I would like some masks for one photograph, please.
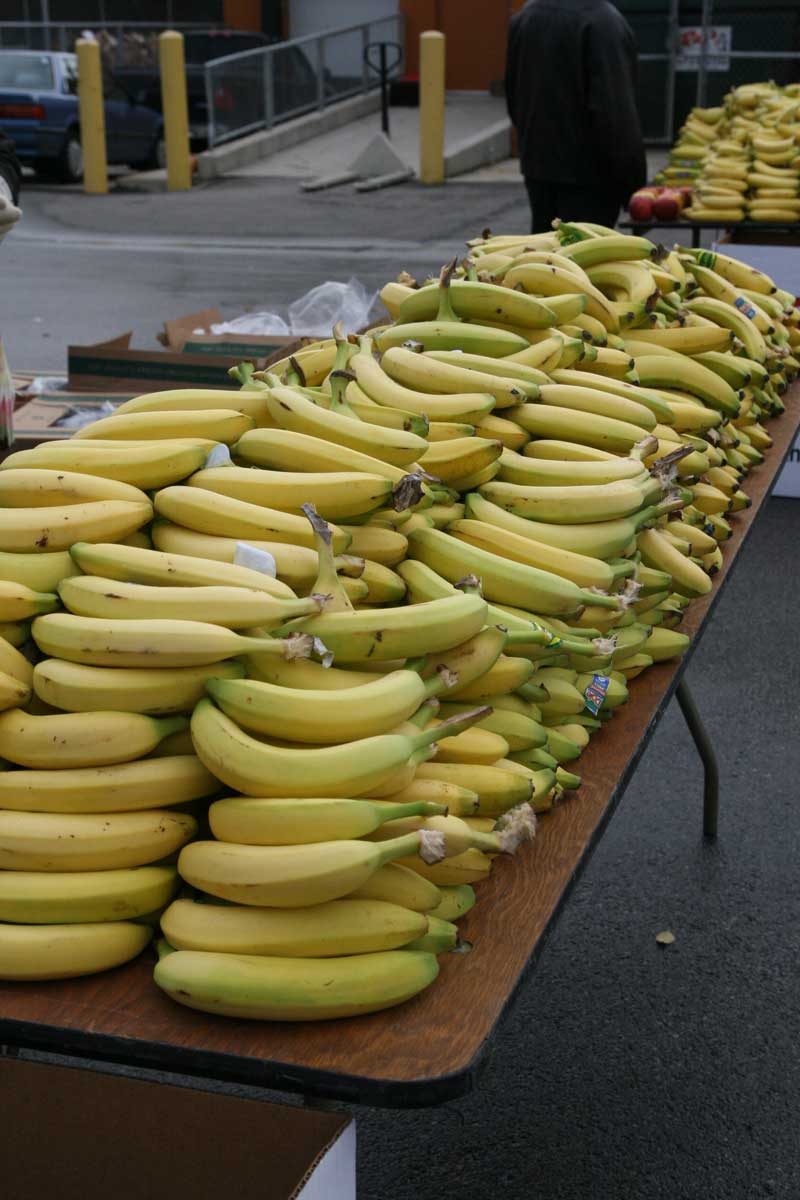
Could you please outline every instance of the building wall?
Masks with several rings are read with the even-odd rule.
[[[399,0],[338,0],[332,5],[329,0],[289,0],[288,10],[289,38],[295,38],[317,33],[330,29],[363,23],[397,15],[399,11]],[[327,41],[325,45],[325,66],[332,74],[345,79],[361,77],[363,46],[360,32],[353,32]],[[376,27],[373,40],[394,40],[394,34],[391,26]]]
[[[454,90],[488,90],[503,79],[507,29],[511,14],[523,5],[526,0],[401,0],[401,7],[406,19],[406,33],[408,70],[414,74],[418,69],[418,41],[420,33],[430,29],[444,32],[447,38],[447,87]]]

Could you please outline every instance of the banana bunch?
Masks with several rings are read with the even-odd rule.
[[[669,165],[656,177],[658,182],[691,183],[695,189],[692,204],[684,213],[690,219],[728,224],[743,220],[795,223],[800,215],[800,108],[794,86],[782,88],[771,82],[745,85],[732,89],[716,109],[695,108],[686,121],[671,152]]]
[[[767,421],[783,411],[781,396],[800,369],[800,327],[792,297],[738,259],[705,251],[673,250],[590,223],[559,221],[546,235],[485,235],[468,242],[468,256],[420,284],[405,274],[382,289],[389,323],[360,336],[333,335],[258,373],[244,365],[231,373],[242,390],[177,389],[136,398],[73,438],[11,455],[0,464],[0,797],[0,979],[44,979],[100,971],[140,953],[160,920],[156,985],[188,1007],[250,1019],[312,1020],[354,1015],[399,1004],[431,984],[488,878],[580,786],[579,757],[623,704],[636,702],[636,677],[683,654],[689,641],[679,627],[688,604],[710,592],[739,513],[750,503],[742,484],[770,451]],[[667,172],[700,174],[712,208],[729,172],[737,202],[794,200],[771,180],[795,171],[793,92],[737,88],[735,103],[691,114]]]

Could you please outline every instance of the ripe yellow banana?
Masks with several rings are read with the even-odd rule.
[[[337,662],[384,661],[447,650],[473,637],[486,622],[486,604],[480,597],[462,593],[422,605],[330,612],[288,623],[278,631],[280,636],[298,632],[321,638]],[[424,534],[437,532],[427,529]]]
[[[6,770],[0,773],[0,808],[21,811],[61,813],[97,813],[135,811],[177,805],[208,796],[219,790],[219,782],[194,755],[156,757],[104,767],[45,770]]]
[[[470,395],[491,396],[497,408],[512,406],[537,395],[537,382],[510,379],[494,371],[495,360],[462,354],[445,357],[450,352],[420,354],[404,347],[396,347],[389,350],[382,356],[380,365],[384,372],[399,384],[427,395],[427,402],[436,401],[438,397],[461,393]],[[423,408],[427,416],[433,417],[436,409]],[[539,382],[547,382],[547,377],[543,375]]]
[[[117,481],[146,490],[159,488],[180,482],[203,466],[209,452],[205,446],[184,441],[164,441],[160,443],[117,443],[115,447],[101,450],[94,441],[81,442],[66,440],[43,443],[36,447],[9,455],[0,465],[0,471],[39,468],[51,470],[65,470]]]
[[[75,540],[91,541],[116,540],[134,532],[151,519],[153,510],[149,501],[141,502],[107,500],[48,507],[18,508],[0,508],[0,548],[4,551],[31,553],[67,550]]]
[[[197,411],[171,411],[135,412],[103,418],[82,428],[79,433],[82,440],[96,439],[130,441],[192,438],[196,437],[207,438],[230,445],[237,441],[246,432],[254,427],[255,422],[245,414],[223,407]]]
[[[263,590],[221,585],[187,587],[183,586],[154,586],[137,583],[128,583],[92,575],[64,579],[59,586],[59,594],[65,608],[73,614],[103,619],[150,620],[171,619],[204,621],[231,629],[246,629],[258,625],[266,629],[273,629],[292,619],[317,614],[324,606],[324,596],[285,599],[274,596]],[[2,587],[0,583],[0,613],[2,613]]]
[[[506,411],[506,416],[537,438],[552,439],[562,439],[620,454],[628,454],[643,436],[643,428],[628,421],[547,404],[529,403]]]
[[[133,713],[102,711],[36,716],[17,708],[0,713],[0,755],[11,762],[31,768],[58,769],[109,765],[133,760],[153,751],[162,739],[188,725],[183,716],[159,718]]]
[[[271,909],[252,906],[226,905],[182,899],[175,900],[161,916],[161,928],[170,945],[179,950],[204,950],[230,954],[267,955],[290,958],[314,957],[325,958],[395,949],[425,934],[428,929],[428,918],[419,912],[386,901],[344,898],[305,908],[291,909]]]
[[[424,762],[418,766],[416,779],[453,784],[474,790],[479,795],[478,805],[474,815],[498,816],[519,804],[528,802],[534,794],[534,783],[532,779],[497,766],[484,766],[434,762]]]
[[[404,818],[419,818],[441,815],[446,811],[444,805],[427,802],[389,803],[359,799],[227,797],[215,802],[209,809],[209,822],[214,838],[223,842],[265,846],[296,845],[364,837],[375,832],[385,823]]]
[[[356,472],[381,477],[397,485],[405,476],[404,470],[371,455],[301,432],[284,429],[251,430],[232,448],[237,461],[274,471],[303,473]]]
[[[312,503],[327,521],[344,520],[369,513],[392,502],[392,483],[382,475],[351,471],[301,472],[223,466],[199,471],[187,481],[189,485],[251,504],[299,515],[303,503]]]
[[[78,569],[67,550],[50,553],[40,553],[32,554],[8,552],[0,552],[0,579],[24,585],[36,592],[55,592],[62,579],[78,573]]]
[[[200,488],[176,486],[160,490],[155,497],[155,509],[159,516],[185,528],[203,534],[251,540],[282,542],[295,546],[313,547],[313,533],[304,517],[236,499]],[[346,551],[350,539],[338,527],[332,526],[334,553]]]
[[[448,530],[450,535],[475,547],[565,578],[583,588],[599,588],[604,591],[610,590],[614,581],[613,570],[599,559],[556,548],[535,540],[527,530],[517,532],[516,523],[525,522],[525,518],[517,517],[476,494],[472,505],[473,496],[469,498],[471,511],[479,512],[483,507],[496,509],[500,515],[491,521],[467,518],[453,523]]]
[[[154,982],[174,1000],[190,1008],[243,1019],[293,1021],[324,1020],[370,1013],[401,1004],[431,984],[438,974],[438,961],[433,953],[400,949],[332,958],[288,958],[224,954],[181,950],[166,954],[155,967]]]
[[[227,661],[206,666],[166,669],[149,669],[97,667],[51,658],[39,662],[33,672],[33,688],[39,699],[57,709],[72,713],[104,710],[155,715],[190,712],[205,693],[205,682],[211,679],[239,680],[245,673],[244,665],[236,661]]]
[[[379,900],[398,905],[416,912],[426,913],[437,908],[442,899],[442,894],[437,887],[410,869],[395,862],[389,862],[380,867],[359,887],[349,893],[348,899],[362,899]]]
[[[424,453],[427,443],[414,433],[374,425],[337,411],[331,411],[316,404],[305,395],[293,388],[280,385],[272,388],[269,394],[270,416],[279,428],[316,437],[401,467],[406,466]]]
[[[398,381],[384,370],[383,362],[379,363],[373,356],[369,339],[364,339],[361,350],[351,358],[348,367],[354,373],[358,384],[368,397],[377,403],[424,415],[432,421],[457,421],[472,422],[491,412],[495,402],[493,396],[475,391],[460,393],[454,390],[446,394],[436,395],[428,391],[416,389]]]
[[[447,287],[450,303],[456,316],[466,321],[489,320],[536,329],[545,329],[557,323],[555,315],[545,302],[519,292],[515,292],[495,284],[465,279],[452,279]],[[426,322],[435,319],[439,311],[442,288],[440,281],[412,291],[401,303],[397,323]]]
[[[481,708],[433,731],[423,730],[413,735],[390,733],[331,746],[309,749],[286,748],[250,737],[208,700],[203,700],[195,707],[191,728],[196,751],[202,762],[224,783],[242,793],[253,796],[355,797],[379,794],[378,789],[394,791],[406,785],[406,767],[415,765],[430,755],[437,736],[455,735],[485,714]],[[396,777],[401,781],[392,786]]]
[[[657,482],[644,471],[644,480],[628,479],[596,484],[556,485],[539,486],[494,480],[482,486],[480,494],[495,505],[526,519],[556,523],[573,524],[600,522],[630,516],[638,512],[652,495],[660,490]],[[61,586],[69,586],[70,580]]]
[[[485,595],[491,601],[510,604],[547,615],[574,615],[582,606],[599,604],[611,608],[617,608],[617,600],[582,590],[570,580],[522,563],[517,563],[494,553],[471,546],[436,530],[418,530],[410,536],[410,557],[423,563],[454,584],[471,573],[481,579]],[[413,606],[417,612],[420,606]]]
[[[671,573],[673,590],[686,597],[697,597],[708,593],[713,587],[712,581],[703,568],[697,565],[689,558],[680,553],[658,529],[649,529],[641,532],[637,539],[637,546],[646,565]]]
[[[16,869],[0,871],[0,922],[36,925],[131,920],[159,910],[169,903],[179,886],[179,878],[175,866],[145,866],[112,870],[77,872],[23,871]]]
[[[47,655],[93,666],[151,667],[158,668],[201,666],[253,652],[273,653],[290,657],[298,650],[301,654],[309,652],[296,640],[247,637],[210,623],[175,620],[104,620],[56,612],[36,619],[32,628],[33,637],[40,649]]]
[[[147,503],[148,499],[143,491],[128,484],[92,475],[47,468],[19,468],[0,471],[0,506],[10,508],[25,508],[48,507],[108,500],[122,500],[137,503]]]
[[[71,546],[70,557],[85,574],[104,577],[124,582],[157,586],[187,587],[221,585],[259,590],[274,596],[290,599],[295,595],[286,585],[262,572],[228,563],[222,566],[219,561],[206,558],[164,553],[160,551],[111,543],[94,544],[79,542]]]
[[[115,409],[115,415],[134,413],[167,412],[195,412],[224,409],[248,415],[257,427],[268,423],[268,412],[264,390],[247,391],[243,390],[217,389],[199,389],[177,389],[145,394],[128,400]]]
[[[5,711],[12,708],[19,708],[28,704],[31,698],[31,690],[30,686],[21,682],[12,676],[0,671],[0,711]],[[15,649],[6,643],[9,649]]]
[[[0,868],[7,870],[71,872],[113,870],[147,865],[172,854],[197,834],[197,824],[192,816],[158,809],[139,812],[89,814],[0,811]]]
[[[492,464],[499,458],[503,448],[501,442],[471,436],[431,444],[420,460],[420,464],[425,472],[453,487],[458,488],[462,480]]]
[[[138,955],[151,940],[152,930],[145,925],[127,921],[50,925],[0,924],[0,980],[29,981],[62,979],[97,973],[123,964]]]
[[[14,622],[28,619],[36,615],[51,612],[58,606],[58,599],[53,593],[40,593],[22,584],[0,580],[0,622]]]
[[[299,689],[253,679],[218,679],[209,681],[208,690],[223,712],[246,730],[280,739],[322,745],[331,744],[387,733],[411,716],[427,698],[441,690],[441,676],[425,682],[415,671],[401,670],[372,677],[368,683],[359,683],[353,678],[352,685],[338,690]]]
[[[574,293],[578,293],[586,297],[586,313],[602,323],[609,332],[616,332],[619,328],[619,320],[608,300],[582,270],[579,275],[573,268],[573,264],[567,265],[564,259],[564,266],[538,262],[525,262],[512,266],[503,278],[504,285],[508,288],[522,287],[525,292],[546,297]]]
[[[345,839],[297,845],[249,845],[215,841],[195,842],[184,847],[179,857],[178,870],[183,879],[202,891],[229,901],[273,908],[307,907],[346,896],[362,885],[380,866],[405,856],[420,854],[434,862],[443,856],[443,838],[441,834],[419,831],[380,843],[351,839]]]
[[[442,899],[439,905],[427,915],[430,917],[452,922],[458,920],[464,916],[474,907],[476,896],[473,888],[469,884],[445,885],[440,890],[442,894]],[[480,817],[475,820],[482,820]]]

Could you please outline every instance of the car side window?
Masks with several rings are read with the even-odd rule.
[[[77,94],[77,69],[72,60],[66,58],[62,59],[63,79],[62,87],[65,92],[69,94]]]

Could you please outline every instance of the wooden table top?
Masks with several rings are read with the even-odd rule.
[[[754,504],[735,518],[735,533],[723,547],[725,562],[709,595],[691,605],[681,628],[696,637],[682,661],[656,665],[631,683],[632,699],[589,745],[577,766],[585,782],[575,797],[540,821],[537,839],[514,858],[499,860],[489,880],[479,885],[477,906],[462,923],[463,936],[475,946],[470,954],[443,956],[439,980],[428,990],[401,1007],[369,1016],[318,1023],[258,1023],[211,1017],[175,1005],[152,982],[153,955],[149,951],[131,964],[97,976],[45,984],[5,984],[0,987],[0,1043],[257,1085],[353,1102],[397,1107],[436,1104],[471,1091],[499,1022],[526,972],[535,961],[560,910],[612,814],[682,674],[705,623],[729,577],[743,543],[792,446],[800,418],[800,383],[786,395],[786,414],[768,425],[775,443],[765,464],[750,473],[745,484]],[[700,833],[702,802],[698,794],[697,821]]]

